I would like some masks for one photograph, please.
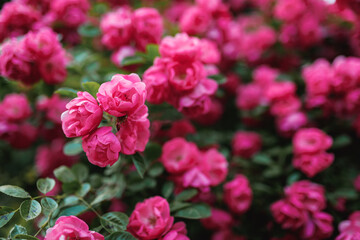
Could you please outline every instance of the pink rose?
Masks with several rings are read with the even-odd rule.
[[[112,127],[102,127],[88,135],[82,138],[83,142],[82,143],[83,148],[87,156],[89,161],[93,164],[102,167],[109,165],[113,165],[118,159],[121,148],[120,142],[112,132]]]
[[[107,48],[112,49],[116,49],[124,45],[128,45],[133,35],[132,18],[132,13],[130,9],[126,7],[121,7],[116,10],[108,13],[101,19],[100,28],[103,35],[101,41]]]
[[[267,103],[266,102],[263,95],[263,90],[260,86],[256,84],[250,83],[251,84],[244,85],[240,85],[237,92],[236,105],[239,109],[244,110],[251,110],[261,105],[265,105]]]
[[[308,220],[305,224],[302,230],[302,238],[304,239],[317,240],[323,239],[327,239],[332,235],[333,229],[332,222],[333,224],[333,217],[330,215],[324,212],[315,212]]]
[[[204,34],[203,33],[209,28],[210,18],[210,13],[205,10],[197,6],[192,6],[194,7],[189,7],[183,14],[180,19],[180,28],[181,32],[185,32],[190,35]]]
[[[212,186],[216,186],[218,185],[225,180],[226,177],[228,172],[228,163],[225,157],[219,152],[214,148],[212,148],[203,153],[203,161],[200,162],[200,166],[202,170],[207,176],[210,181],[210,185]]]
[[[302,209],[300,209],[295,206],[290,202],[286,200],[280,200],[272,204],[270,208],[273,216],[276,222],[282,225],[282,228],[287,229],[291,229],[295,230],[300,228],[304,225],[308,218],[308,216],[306,210]]]
[[[301,129],[297,131],[293,138],[294,153],[297,154],[312,154],[328,150],[331,147],[332,143],[332,138],[321,130],[316,128],[307,128],[305,129]]]
[[[318,173],[324,170],[330,166],[334,160],[334,155],[329,153],[323,152],[319,153],[313,154],[302,154],[294,157],[293,160],[293,164],[295,168],[299,169],[303,172],[309,177],[313,177],[314,176]]]
[[[237,214],[242,214],[246,212],[249,208],[250,207],[253,195],[250,186],[248,179],[243,175],[239,174],[235,176],[235,177],[232,181],[228,182],[224,185],[224,200],[227,205],[231,211]]]
[[[66,106],[69,101],[70,100],[65,99],[61,99],[58,94],[54,94],[49,98],[45,97],[41,97],[36,106],[37,110],[46,112],[46,118],[51,121],[57,124],[61,124],[61,115],[65,110],[66,112]]]
[[[175,223],[166,235],[165,235],[161,238],[158,240],[191,240],[186,236],[187,232],[186,226],[184,222],[178,222],[176,223]]]
[[[304,180],[293,183],[292,185],[285,188],[285,194],[288,200],[295,206],[300,209],[305,209],[311,212],[318,212],[324,209],[326,206],[325,190],[323,186],[313,183],[307,180]]]
[[[240,131],[235,134],[232,141],[232,147],[234,155],[246,158],[250,158],[255,154],[261,149],[262,142],[261,138],[257,133],[253,132],[246,132]]]
[[[64,132],[67,137],[78,137],[83,136],[88,134],[92,131],[97,128],[102,120],[103,113],[101,109],[93,96],[86,92],[78,92],[77,94],[78,96],[69,102],[66,106],[67,110],[61,115],[62,127]]]
[[[171,126],[167,133],[167,135],[170,139],[178,137],[185,137],[189,134],[194,134],[196,131],[195,127],[194,127],[190,121],[183,119],[185,120],[182,120],[174,121]]]
[[[164,30],[162,18],[157,9],[153,8],[140,8],[135,10],[133,14],[133,28],[135,31],[135,40],[137,45],[140,50],[145,50],[147,45],[152,43],[155,44],[159,44]]]
[[[224,108],[222,104],[219,100],[215,98],[211,98],[211,102],[209,108],[209,110],[205,113],[191,119],[204,126],[210,126],[216,124],[221,118],[223,114],[224,110]]]
[[[167,100],[169,94],[168,77],[167,79],[165,64],[161,60],[163,59],[157,58],[156,58],[153,66],[152,66],[146,70],[143,76],[143,81],[146,85],[147,95],[147,101],[148,101],[153,104],[160,104]]]
[[[196,188],[203,192],[208,192],[210,189],[211,181],[207,173],[203,171],[201,166],[196,166],[187,171],[182,175],[180,180],[183,187],[187,188],[191,187]]]
[[[86,21],[87,17],[87,11],[89,10],[90,6],[89,1],[87,0],[52,0],[50,6],[50,14],[54,16],[53,17],[55,22],[59,22],[63,24],[67,27],[77,27],[84,23]]]
[[[295,96],[290,96],[277,100],[271,104],[270,111],[273,116],[283,117],[291,114],[300,110],[301,106],[301,102],[299,98]]]
[[[161,160],[166,170],[170,173],[181,173],[193,167],[196,162],[200,156],[199,151],[194,143],[188,142],[182,138],[174,138],[163,145]]]
[[[147,240],[156,239],[161,237],[165,235],[171,228],[173,224],[174,218],[170,216],[170,209],[169,204],[166,199],[158,196],[154,196],[156,197],[149,198],[142,202],[136,204],[135,208],[131,215],[129,219],[129,223],[126,229],[137,238]]]
[[[281,117],[277,118],[276,122],[277,128],[281,135],[282,135],[286,137],[290,137],[301,128],[307,125],[308,121],[308,119],[305,113],[301,112],[297,112]]]
[[[226,230],[221,230],[217,232],[212,235],[211,240],[223,240],[227,239],[236,240],[246,240],[246,238],[241,236],[236,235],[230,230],[232,229],[224,229]]]
[[[296,1],[291,4],[289,1],[285,0],[282,0],[278,1],[275,7],[274,12],[275,17],[281,20],[288,21],[298,20],[306,11],[307,7],[305,3],[301,1]]]
[[[114,116],[119,117],[132,114],[134,112],[140,107],[144,105],[146,97],[146,93],[145,84],[142,82],[137,74],[124,75],[120,74],[115,74],[112,78],[110,82],[103,83],[100,87],[97,94],[97,99],[99,102],[102,109],[106,112]]]
[[[81,240],[104,240],[104,236],[100,234],[93,231],[90,231],[88,226],[85,222],[78,218],[74,216],[63,216],[58,219],[53,227],[48,229],[44,240],[58,240],[75,238]]]
[[[32,112],[31,108],[26,96],[22,94],[18,94],[15,93],[11,94],[7,94],[3,100],[0,104],[0,108],[4,118],[10,121],[21,121],[25,120],[30,117],[30,116]]]
[[[295,83],[289,81],[286,81],[282,82],[275,82],[273,83],[269,86],[268,87],[265,92],[265,95],[268,100],[272,102],[274,101],[283,99],[288,97],[295,96],[296,87]]]
[[[350,215],[349,220],[342,221],[339,225],[338,227],[341,235],[337,236],[336,240],[356,240],[360,239],[360,229],[359,225],[360,221],[360,211],[355,211]]]
[[[302,75],[305,81],[307,94],[311,96],[325,95],[329,94],[330,91],[332,78],[334,77],[334,74],[330,64],[327,60],[323,59],[319,59],[314,62],[314,63],[310,65],[305,67],[302,72]]]
[[[191,62],[195,60],[199,60],[201,56],[201,51],[200,40],[197,38],[188,36],[186,33],[178,33],[173,37],[167,36],[163,38],[161,42],[159,47],[160,55],[165,58],[171,58],[176,61],[181,62],[186,61]]]
[[[66,56],[64,51],[59,51],[58,53],[53,55],[48,59],[39,62],[39,69],[42,77],[47,84],[53,84],[51,85],[59,84],[65,81],[65,79],[67,75],[66,67],[68,60]]]
[[[280,73],[279,70],[272,68],[269,67],[265,65],[261,65],[254,70],[252,75],[253,77],[253,81],[257,84],[263,87],[266,87],[270,85],[275,82]]]
[[[209,40],[205,39],[201,39],[200,42],[201,61],[204,63],[209,64],[217,64],[220,62],[221,56],[220,52],[216,44],[213,42]]]
[[[38,135],[38,131],[37,128],[30,124],[26,122],[18,125],[13,125],[7,126],[11,128],[5,129],[5,136],[3,136],[4,139],[9,142],[12,147],[18,149],[25,149],[30,147],[35,141]],[[0,135],[2,131],[0,129]]]
[[[211,211],[211,216],[207,218],[201,219],[201,222],[205,228],[212,230],[214,230],[225,229],[230,228],[233,223],[233,219],[231,215],[227,212],[223,210],[215,208],[212,208]]]

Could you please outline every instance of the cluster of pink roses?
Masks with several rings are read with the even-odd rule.
[[[100,87],[97,94],[97,100],[87,92],[78,92],[78,96],[69,102],[66,106],[67,110],[61,115],[62,125],[62,129],[67,137],[82,137],[82,145],[90,162],[97,166],[104,167],[108,165],[112,165],[118,160],[120,151],[124,154],[131,155],[138,151],[143,152],[150,136],[149,127],[150,123],[147,118],[148,114],[148,109],[145,104],[146,93],[146,89],[145,85],[136,74],[124,75],[118,74],[112,77],[110,82],[103,83]],[[111,118],[111,123],[115,125],[116,135],[112,132],[113,128],[109,126],[98,127],[103,118],[103,112]]]
[[[13,39],[7,42],[2,46],[2,50],[0,56],[0,72],[2,75],[14,80],[19,81],[27,85],[30,85],[35,83],[42,79],[48,84],[58,84],[64,81],[67,73],[66,70],[66,65],[68,61],[68,57],[66,56],[66,52],[62,47],[55,33],[50,29],[44,28],[36,32],[29,32],[25,37],[20,40]]]
[[[143,79],[147,86],[148,95],[147,99],[150,103],[159,104],[165,101],[171,104],[181,112],[190,117],[195,117],[205,114],[210,111],[212,101],[211,97],[216,91],[218,86],[216,82],[208,78],[204,65],[204,63],[215,63],[219,61],[219,56],[215,45],[210,42],[205,42],[194,37],[190,37],[186,34],[178,34],[174,37],[165,37],[162,41],[159,47],[161,57],[154,60],[154,65],[145,71]]]
[[[215,149],[213,148],[203,152],[199,150],[195,144],[187,141],[182,138],[175,138],[163,144],[163,149],[160,161],[162,162],[166,170],[170,173],[172,178],[180,189],[192,187],[197,188],[202,191],[209,191],[209,188],[218,185],[225,180],[228,172],[227,168],[228,164],[224,156]]]
[[[155,239],[164,240],[188,240],[190,239],[186,236],[187,232],[185,222],[178,222],[174,224],[174,218],[170,214],[170,208],[169,204],[165,198],[157,196],[146,199],[145,201],[136,204],[135,208],[131,215],[129,219],[129,223],[126,229],[131,233],[138,239],[146,239],[151,240]]]
[[[111,58],[114,64],[120,67],[123,66],[121,62],[125,57],[134,55],[137,47],[140,51],[145,51],[147,44],[157,44],[160,42],[163,32],[163,20],[156,8],[139,8],[134,11],[128,6],[124,6],[106,14],[101,20],[100,27],[102,34],[101,42],[108,48],[115,51]],[[135,42],[136,48],[132,46],[133,41]]]
[[[294,154],[293,163],[294,167],[299,169],[303,172],[309,177],[313,177],[318,173],[329,167],[332,163],[334,159],[334,155],[326,152],[332,145],[332,138],[328,135],[319,129],[315,128],[304,128],[306,129],[301,129],[294,135],[293,140],[293,148]]]
[[[349,217],[349,219],[341,222],[338,227],[339,229],[340,234],[336,237],[336,240],[355,240],[360,239],[360,211],[354,211]]]
[[[294,183],[292,185],[285,188],[285,198],[278,201],[271,205],[271,211],[277,223],[281,224],[283,229],[288,229],[299,232],[301,236],[301,239],[309,239],[314,240],[325,239],[331,236],[333,229],[332,225],[333,217],[325,212],[322,212],[326,207],[325,189],[319,185],[306,180],[302,180]]]

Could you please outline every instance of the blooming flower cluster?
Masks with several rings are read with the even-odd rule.
[[[66,65],[68,61],[68,58],[65,51],[58,40],[56,34],[50,29],[44,28],[37,32],[29,32],[25,37],[20,40],[13,39],[3,44],[0,56],[0,71],[2,75],[14,80],[19,81],[27,85],[30,85],[35,83],[42,79],[48,84],[58,84],[63,82],[67,74],[66,69]]]
[[[334,160],[334,155],[326,152],[332,145],[332,138],[325,133],[319,129],[315,128],[305,128],[300,130],[294,135],[293,140],[294,154],[293,163],[294,167],[298,168],[303,172],[309,177],[312,177],[330,166]]]
[[[290,229],[294,231],[300,231],[301,235],[301,239],[325,239],[332,235],[333,229],[332,225],[333,217],[327,213],[321,211],[326,208],[325,189],[321,186],[307,180],[303,180],[294,183],[291,185],[285,188],[285,198],[276,202],[271,205],[271,211],[276,221],[285,229]]]
[[[360,230],[359,225],[360,217],[360,213],[359,211],[355,211],[350,215],[348,220],[342,221],[339,225],[339,230],[340,234],[336,237],[336,240],[355,240],[359,238],[360,238]]]
[[[108,165],[112,165],[118,160],[120,152],[128,155],[133,154],[138,151],[144,151],[145,147],[150,135],[149,130],[148,110],[145,104],[146,92],[145,85],[136,74],[124,75],[118,74],[113,76],[110,82],[103,83],[100,87],[97,94],[97,100],[87,92],[77,92],[78,97],[70,101],[66,106],[67,110],[61,115],[62,127],[64,132],[67,137],[82,137],[82,145],[90,162],[97,166],[104,167]],[[113,128],[109,126],[98,127],[103,118],[103,112],[113,118],[116,126],[116,135],[112,132]]]

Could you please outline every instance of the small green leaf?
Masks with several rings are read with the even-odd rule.
[[[69,142],[68,142],[65,144],[64,149],[63,151],[65,155],[70,156],[74,156],[79,154],[83,152],[82,143],[77,139],[74,140]]]
[[[148,60],[149,61],[153,61],[156,57],[160,56],[159,51],[159,46],[155,44],[148,44],[146,47],[146,56]]]
[[[115,232],[122,231],[126,230],[126,228],[129,222],[128,216],[125,214],[121,212],[110,212],[103,215],[100,220],[101,224],[107,231],[111,233]]]
[[[199,219],[206,218],[211,216],[211,209],[208,205],[204,204],[195,204],[191,206],[180,210],[175,213],[176,218],[177,217],[189,219]]]
[[[13,209],[8,207],[2,206],[0,206],[0,228],[7,224],[12,218],[14,216],[14,212],[15,213]]]
[[[127,232],[117,232],[113,233],[106,237],[105,240],[137,240],[136,238],[129,233]]]
[[[51,212],[58,208],[58,205],[56,201],[51,198],[47,197],[46,197],[42,199],[41,200],[41,204],[43,208],[43,210],[48,211],[46,212]]]
[[[88,183],[84,183],[80,186],[82,187],[78,190],[77,195],[81,196],[82,197],[86,196],[87,194],[91,189],[91,185]]]
[[[295,172],[291,174],[290,174],[287,179],[287,185],[291,185],[293,183],[297,181],[301,178],[301,174],[299,172]]]
[[[170,204],[170,208],[171,212],[175,212],[181,209],[187,208],[187,207],[191,206],[191,203],[185,202],[174,202]]]
[[[144,58],[140,56],[135,55],[133,56],[129,56],[124,58],[121,63],[121,66],[128,66],[132,65],[141,64],[145,63],[145,59]]]
[[[78,91],[74,89],[65,87],[64,87],[57,89],[55,92],[55,93],[65,97],[74,98],[78,97],[77,96],[77,93]]]
[[[347,135],[339,135],[341,136],[337,136],[334,140],[332,147],[334,149],[341,148],[346,146],[350,144],[351,142],[351,138]]]
[[[83,89],[89,93],[95,98],[96,98],[96,95],[100,86],[100,84],[96,82],[90,81],[92,82],[86,82],[82,83],[82,85]]]
[[[64,166],[60,166],[60,167],[54,170],[54,174],[56,178],[60,181],[64,183],[69,183],[73,182],[77,180],[74,174],[68,167]]]
[[[163,166],[160,162],[156,162],[156,163],[152,165],[148,171],[149,176],[153,177],[157,177],[161,175],[164,171],[164,167]]]
[[[18,198],[29,198],[31,197],[30,194],[23,189],[17,186],[9,185],[2,185],[4,186],[0,186],[0,192],[1,192],[7,195]]]
[[[137,153],[133,155],[132,154],[131,158],[137,170],[137,171],[141,178],[145,177],[144,176],[144,174],[146,170],[146,163],[144,158],[138,153]]]
[[[174,183],[172,182],[165,182],[165,183],[162,188],[162,194],[165,198],[169,198],[171,195],[174,189]]]
[[[85,25],[81,25],[78,29],[78,33],[82,36],[84,37],[88,37],[92,38],[100,35],[101,33],[98,27],[88,24],[83,24]]]
[[[269,165],[273,164],[273,163],[270,157],[264,154],[257,154],[252,158],[254,159],[252,159],[254,163],[261,165],[269,166]]]
[[[79,181],[79,182],[83,182],[84,181],[88,178],[89,174],[89,170],[88,167],[83,164],[79,163],[74,165],[71,168],[72,171],[75,175]]]
[[[195,189],[187,189],[178,194],[175,198],[176,201],[185,201],[190,199],[194,197],[199,192]]]
[[[34,200],[26,200],[21,204],[20,209],[20,213],[23,218],[27,221],[36,218],[40,214],[42,209],[40,204],[38,201]]]
[[[207,77],[214,80],[219,84],[222,84],[226,82],[227,80],[227,79],[224,75],[218,74],[216,75],[211,75]]]
[[[39,179],[36,184],[37,184],[37,186],[38,190],[44,194],[45,194],[51,191],[54,187],[56,183],[54,179],[50,178],[41,178],[43,179]]]
[[[59,212],[59,216],[69,216],[73,215],[76,216],[86,211],[88,208],[84,205],[79,204],[79,205],[72,206],[70,207],[64,208]]]
[[[15,239],[19,239],[34,240],[39,240],[39,239],[30,235],[23,234],[19,234],[14,237]]]
[[[15,237],[17,235],[22,234],[26,235],[27,233],[27,232],[26,228],[20,225],[15,225],[10,231],[8,237],[11,239]]]

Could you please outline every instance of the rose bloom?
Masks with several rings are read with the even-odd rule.
[[[178,222],[174,224],[167,234],[163,237],[158,240],[191,240],[186,236],[187,232],[186,225],[184,222]]]
[[[180,19],[179,25],[180,27],[181,32],[185,32],[190,35],[192,35],[203,34],[209,27],[209,25],[211,17],[209,13],[203,9],[197,6],[192,6],[194,7],[189,7],[183,14]]]
[[[158,196],[154,196],[156,197],[149,198],[142,202],[136,204],[135,208],[131,215],[129,219],[129,223],[126,229],[137,238],[146,240],[157,239],[165,235],[171,228],[174,222],[174,218],[170,216],[170,209],[169,204],[166,199]]]
[[[211,240],[223,240],[227,239],[236,240],[246,240],[246,238],[241,236],[236,235],[229,229],[224,229],[226,230],[221,230],[217,232],[212,235]]]
[[[74,216],[62,216],[56,221],[54,226],[48,229],[44,240],[57,240],[68,239],[91,240],[104,240],[104,236],[94,231],[90,231],[88,226],[85,222],[78,218]]]
[[[282,225],[282,228],[287,229],[291,229],[295,230],[298,229],[303,226],[306,221],[307,221],[308,217],[306,210],[302,209],[300,209],[295,206],[290,202],[286,200],[279,200],[271,205],[270,209],[274,218],[276,222]]]
[[[276,119],[276,122],[277,128],[281,135],[285,137],[290,137],[301,128],[307,125],[308,121],[306,114],[302,112],[296,112],[286,116],[280,117]]]
[[[315,128],[304,128],[306,129],[301,129],[297,131],[293,138],[294,153],[297,154],[312,154],[328,150],[331,147],[332,143],[332,138],[324,132],[322,130]]]
[[[224,185],[224,200],[226,204],[227,204],[231,211],[237,214],[242,214],[248,210],[251,204],[252,198],[253,196],[248,179],[243,175],[239,174],[235,176],[235,177],[232,181],[228,182]]]
[[[112,12],[107,13],[101,20],[100,27],[102,33],[102,37],[101,41],[107,48],[112,49],[116,49],[122,46],[129,44],[131,39],[133,35],[132,18],[132,14],[131,10],[127,7],[121,7],[116,10]]]
[[[112,132],[112,127],[101,127],[96,130],[89,135],[82,137],[82,146],[88,158],[91,163],[100,167],[104,167],[108,165],[112,165],[118,160],[121,147],[120,142]]]
[[[311,212],[318,212],[324,209],[326,206],[325,190],[323,186],[313,183],[307,180],[302,180],[292,184],[292,185],[285,188],[285,194],[288,200],[299,209],[305,209]]]
[[[224,110],[224,108],[222,104],[219,100],[215,98],[211,98],[211,101],[209,109],[205,114],[198,116],[192,119],[193,120],[198,123],[204,126],[210,126],[215,124],[219,121],[223,114]]]
[[[257,133],[253,132],[249,132],[239,131],[234,136],[232,142],[232,148],[234,155],[246,158],[250,158],[255,154],[261,149],[262,142],[261,138]]]
[[[295,83],[289,81],[286,81],[282,82],[275,82],[268,86],[268,88],[266,88],[265,95],[265,96],[268,100],[272,102],[274,101],[283,99],[288,97],[295,96],[296,87]]]
[[[332,235],[333,229],[333,217],[327,213],[323,212],[316,212],[312,214],[312,215],[305,224],[305,225],[302,230],[302,238],[305,239],[314,240],[327,239]]]
[[[170,139],[178,137],[185,137],[190,134],[194,134],[196,131],[195,127],[193,126],[191,122],[185,119],[181,120],[180,120],[172,122],[172,124],[170,128],[167,132],[166,134]]]
[[[322,95],[326,95],[330,92],[332,79],[334,76],[332,68],[330,64],[327,60],[323,59],[319,59],[312,63],[312,64],[305,67],[304,68],[302,72],[302,75],[305,81],[307,94],[312,95],[310,96]]]
[[[220,52],[216,44],[212,41],[205,39],[201,39],[200,42],[201,62],[208,64],[217,64],[220,62],[221,56]]]
[[[261,65],[254,70],[252,75],[254,83],[255,83],[263,87],[266,87],[270,85],[274,82],[275,82],[280,73],[279,70],[272,68],[269,67],[265,65]]]
[[[50,6],[49,14],[50,14],[53,19],[55,23],[61,23],[65,25],[67,27],[77,27],[84,23],[86,21],[87,17],[87,12],[90,8],[90,5],[88,0],[52,0]]]
[[[218,185],[225,180],[226,177],[228,172],[228,163],[226,159],[217,149],[213,148],[208,150],[202,154],[204,159],[200,164],[200,166],[202,170],[207,176],[210,181],[210,185],[212,186],[216,186]]]
[[[0,104],[0,108],[3,115],[2,117],[10,121],[21,121],[26,119],[31,116],[32,111],[29,103],[26,96],[22,94],[18,94],[15,93],[11,94],[7,94],[3,100]]]
[[[137,74],[124,75],[122,74],[117,74],[112,77],[111,82],[106,82],[101,85],[98,91],[97,95],[97,99],[100,104],[101,108],[106,112],[116,117],[120,117],[131,114],[137,110],[140,107],[144,105],[146,97],[146,93],[145,84],[142,82]]]
[[[51,121],[57,124],[61,124],[61,115],[65,110],[66,112],[66,106],[69,101],[70,100],[65,99],[61,99],[58,94],[54,94],[50,97],[52,98],[45,97],[43,96],[39,98],[36,104],[36,108],[38,111],[42,111],[46,112],[46,118]]]
[[[200,156],[199,151],[197,147],[194,143],[188,142],[183,138],[175,138],[166,142],[163,146],[162,150],[162,154],[160,160],[163,164],[166,170],[170,173],[181,173],[193,167]]]
[[[298,155],[293,158],[293,164],[295,168],[299,169],[309,177],[313,177],[314,176],[318,173],[324,170],[330,166],[334,160],[334,155],[329,153],[323,152],[319,152],[321,153],[311,154],[304,154]]]
[[[64,52],[62,48],[62,51],[57,52],[57,54],[52,55],[50,58],[43,61],[40,60],[39,65],[39,70],[44,81],[45,82],[52,85],[59,84],[65,81],[65,79],[67,75],[66,66],[68,62],[68,59],[65,52]]]
[[[340,233],[337,237],[336,240],[356,240],[360,239],[360,211],[355,211],[350,215],[349,219],[341,222],[338,227]]]
[[[38,129],[32,125],[26,122],[16,125],[12,125],[11,123],[10,129],[5,129],[5,136],[1,136],[1,129],[0,132],[0,137],[9,142],[12,147],[18,149],[24,149],[28,148],[36,141],[38,134]]]
[[[211,216],[207,218],[204,218],[200,220],[203,226],[208,229],[213,230],[225,229],[230,228],[233,223],[233,219],[231,215],[227,212],[223,210],[215,208],[212,208],[211,211]]]
[[[244,110],[251,110],[261,105],[265,105],[267,103],[266,102],[263,96],[263,90],[259,85],[252,83],[245,85],[240,85],[240,86],[237,91],[236,105],[239,109]]]
[[[62,124],[62,128],[64,132],[67,137],[78,137],[83,136],[88,134],[96,128],[97,128],[102,120],[103,113],[97,102],[94,97],[87,92],[78,92],[77,94],[78,96],[69,102],[66,106],[68,110],[64,112],[61,116]]]

